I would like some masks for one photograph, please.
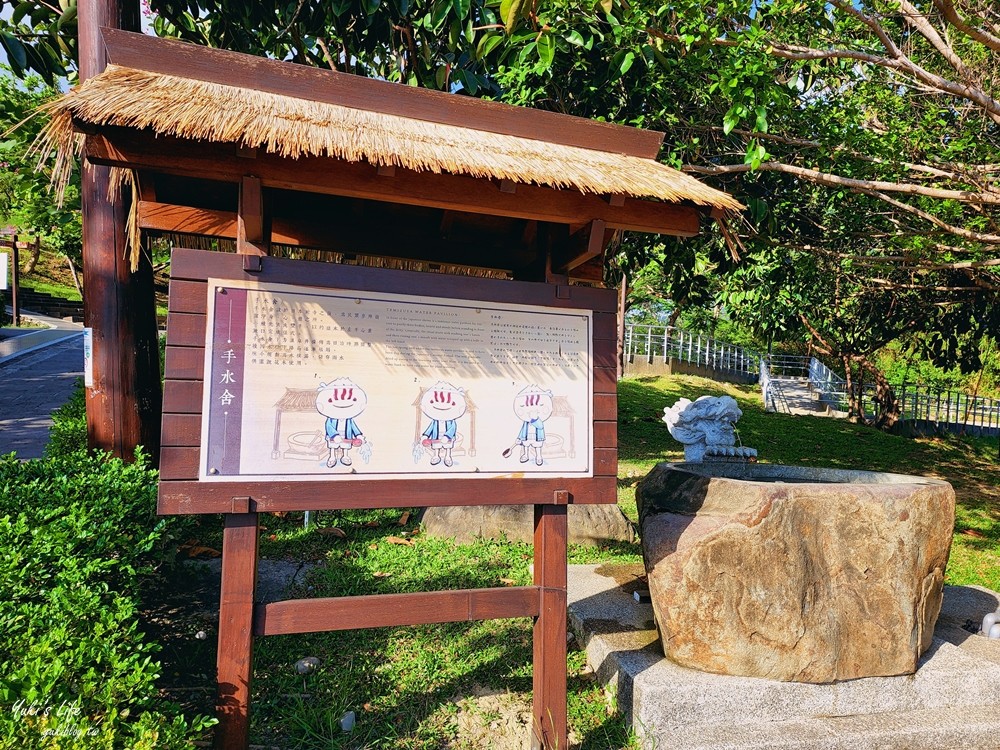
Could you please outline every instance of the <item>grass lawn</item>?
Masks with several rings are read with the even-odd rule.
[[[531,628],[527,619],[259,638],[255,654],[252,742],[269,748],[521,748],[526,737],[531,685]],[[758,448],[762,461],[927,474],[950,480],[958,493],[956,533],[946,582],[1000,588],[998,555],[1000,493],[996,440],[940,438],[914,440],[885,434],[840,420],[764,413],[755,390],[694,377],[624,379],[619,388],[619,502],[625,513],[635,520],[634,484],[658,461],[682,458],[682,450],[661,422],[662,409],[681,397],[729,394],[737,399],[744,414],[738,428],[743,444]],[[401,511],[320,513],[319,530],[303,531],[300,514],[262,517],[262,557],[315,563],[292,596],[335,596],[529,584],[532,549],[527,545],[484,540],[468,546],[423,536],[412,518],[401,520]],[[592,750],[637,746],[615,709],[615,703],[587,670],[582,652],[571,647],[568,666],[571,739]],[[200,641],[193,636],[202,625],[191,624],[186,635],[167,654],[167,668],[177,672],[169,682],[185,687],[170,694],[175,700],[210,701],[215,632]],[[612,548],[570,548],[570,563],[641,560],[639,545],[618,545]],[[216,548],[220,537],[216,521],[203,522],[198,543]],[[307,655],[321,659],[320,669],[304,677],[294,672],[293,663]],[[338,721],[346,711],[355,711],[358,723],[350,735],[342,732]]]

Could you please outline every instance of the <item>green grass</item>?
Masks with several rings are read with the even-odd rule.
[[[255,655],[253,743],[286,748],[376,748],[437,749],[459,739],[458,701],[481,692],[510,694],[510,703],[530,709],[532,636],[530,619],[522,619],[378,629],[260,639]],[[485,539],[466,546],[422,535],[414,519],[400,527],[400,511],[355,511],[319,514],[319,528],[335,526],[346,534],[346,538],[301,529],[301,514],[263,518],[262,557],[284,556],[320,562],[291,596],[324,597],[531,584],[532,546]],[[569,656],[569,713],[576,738],[589,750],[634,747],[620,715],[610,713],[603,688],[588,672],[583,653],[575,649]],[[610,549],[573,547],[570,562],[639,561],[638,547]],[[305,678],[295,673],[293,663],[306,656],[319,657],[323,666]],[[346,736],[339,727],[339,718],[350,709],[359,717],[354,732]],[[487,724],[497,719],[487,711],[476,719]],[[465,713],[476,712],[475,698],[464,704]]]
[[[52,296],[78,302],[82,301],[82,297],[75,287],[61,284],[35,277],[20,280],[20,286],[23,290],[52,295]]]
[[[505,718],[495,699],[478,697],[498,691],[517,706],[530,707],[531,673],[531,623],[525,619],[260,638],[255,653],[252,743],[283,748],[393,748],[401,750],[496,746],[499,740],[484,740]],[[764,413],[756,389],[729,385],[695,377],[625,379],[619,385],[619,502],[625,513],[635,520],[634,484],[659,461],[681,459],[683,454],[661,420],[663,408],[679,398],[728,394],[737,399],[744,414],[738,426],[742,442],[759,450],[762,461],[935,475],[953,482],[958,498],[956,533],[946,582],[1000,588],[1000,539],[997,441],[950,438],[906,439],[840,420]],[[468,546],[423,536],[412,518],[400,527],[400,510],[320,513],[318,526],[339,528],[347,537],[301,528],[301,514],[262,517],[261,556],[319,562],[291,597],[336,596],[528,584],[532,551],[529,545],[484,540]],[[603,750],[639,747],[602,685],[587,672],[583,652],[573,649],[568,656],[569,713],[572,736],[586,750]],[[570,563],[641,560],[638,544],[599,548],[571,547]],[[321,668],[304,678],[294,672],[293,663],[307,655],[321,658]],[[219,545],[218,523],[205,521],[200,539],[211,547]],[[341,733],[338,720],[348,709],[357,713],[357,726],[352,734]],[[481,723],[486,734],[470,740],[468,722]],[[214,634],[200,646],[210,651]],[[199,656],[211,663],[214,653]]]
[[[949,481],[955,489],[957,500],[955,533],[946,581],[951,584],[976,584],[1000,591],[1000,463],[996,438],[962,438],[951,436],[913,439],[892,435],[844,420],[813,416],[798,416],[764,413],[757,389],[729,385],[697,377],[679,376],[671,378],[640,378],[623,380],[619,387],[619,470],[620,502],[627,513],[634,504],[634,484],[659,460],[680,460],[684,453],[670,437],[660,419],[663,407],[682,397],[693,399],[700,395],[730,395],[737,399],[743,414],[738,426],[742,443],[758,449],[761,461],[812,466],[826,466],[932,476]]]

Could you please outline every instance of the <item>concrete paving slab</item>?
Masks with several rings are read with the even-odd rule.
[[[617,695],[618,704],[646,747],[687,749],[704,748],[889,748],[1000,747],[1000,643],[970,633],[962,627],[996,608],[995,594],[971,587],[946,587],[944,609],[931,647],[913,676],[870,678],[818,685],[709,674],[680,667],[663,657],[650,604],[638,603],[632,593],[644,588],[642,566],[569,566],[569,619],[596,673]],[[842,744],[833,743],[834,737],[851,737]]]
[[[82,334],[77,331],[48,345],[0,362],[0,455],[15,451],[20,459],[42,458],[52,422],[51,413],[65,403],[72,394],[77,382],[83,375],[83,347]]]

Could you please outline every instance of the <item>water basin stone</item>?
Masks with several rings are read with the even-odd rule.
[[[665,655],[680,665],[715,673],[821,684],[864,677],[912,674],[922,653],[928,649],[941,604],[943,580],[954,525],[954,493],[948,482],[920,477],[859,471],[760,464],[660,463],[636,487],[643,550],[652,602]]]

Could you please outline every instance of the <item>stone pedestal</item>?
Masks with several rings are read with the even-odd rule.
[[[932,645],[923,656],[914,675],[866,678],[829,684],[813,684],[714,674],[682,667],[662,656],[650,605],[632,595],[646,588],[641,565],[570,565],[568,579],[569,620],[588,661],[636,735],[636,746],[648,750],[954,750],[958,748],[996,748],[1000,734],[1000,642],[976,635],[963,628],[1000,606],[998,594],[981,588],[946,586]]]
[[[534,516],[533,506],[446,506],[426,508],[420,519],[426,534],[437,537],[452,538],[459,543],[470,543],[479,538],[502,539],[529,543],[533,542]],[[632,524],[617,505],[568,505],[569,543],[598,546],[618,542],[635,542],[636,536]]]
[[[943,575],[949,552],[954,520],[954,492],[946,482],[909,476],[757,464],[659,464],[637,487],[641,531],[649,588],[665,654],[680,665],[709,672],[813,683],[827,683],[864,677],[911,674],[930,643],[941,603]]]

